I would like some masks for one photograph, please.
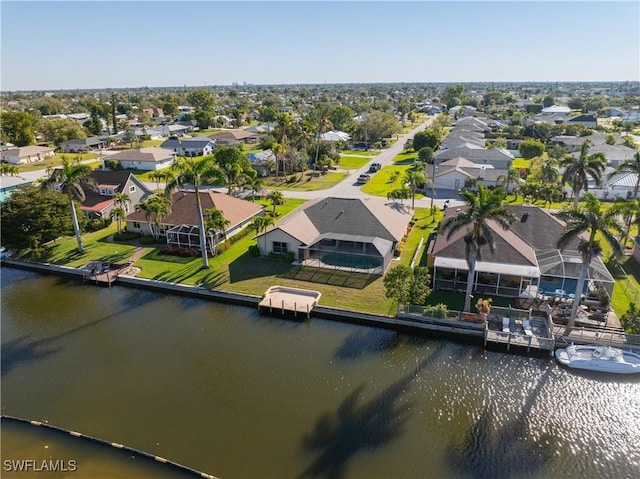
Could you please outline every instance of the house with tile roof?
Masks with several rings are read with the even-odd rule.
[[[167,244],[199,249],[199,221],[196,206],[196,193],[192,190],[178,190],[171,195],[171,213],[160,220],[160,234],[167,237]],[[223,193],[207,190],[199,192],[201,207],[204,215],[206,210],[214,208],[221,211],[224,217],[229,223],[224,233],[217,238],[212,238],[216,243],[222,239],[231,236],[246,227],[255,217],[263,214],[264,207],[256,203],[236,198]],[[148,235],[152,234],[150,220],[153,225],[153,218],[146,219],[144,212],[136,211],[127,216],[127,230],[137,232]]]
[[[399,243],[407,232],[413,213],[403,205],[378,198],[318,198],[303,205],[256,238],[262,255],[273,253],[293,253],[295,259],[302,265],[330,268],[339,267],[376,274],[384,274],[395,255]]]
[[[176,154],[172,151],[164,148],[154,147],[147,147],[149,148],[132,149],[119,152],[107,158],[112,161],[117,161],[123,169],[127,169],[151,171],[155,171],[169,167],[175,162]]]
[[[493,254],[488,247],[483,248],[481,259],[477,260],[473,291],[499,296],[516,297],[531,295],[542,291],[547,295],[555,295],[562,291],[568,295],[573,294],[577,286],[577,280],[582,261],[578,248],[580,238],[575,238],[562,250],[557,249],[557,242],[564,230],[565,224],[549,212],[539,207],[527,205],[508,205],[506,209],[517,218],[507,231],[491,220],[487,223],[494,237],[495,249]],[[470,227],[459,230],[451,236],[440,233],[428,246],[428,266],[433,268],[433,289],[465,291],[468,272],[465,237],[470,231]],[[602,287],[611,295],[613,291],[614,280],[600,258],[596,257],[592,260],[585,285],[585,293],[591,288]],[[465,208],[448,208],[444,217],[454,215]]]

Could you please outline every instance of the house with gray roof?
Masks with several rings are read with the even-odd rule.
[[[557,249],[557,242],[564,230],[566,224],[544,209],[529,205],[507,205],[506,209],[517,218],[507,231],[491,220],[487,223],[494,237],[495,251],[491,252],[488,246],[482,249],[482,258],[476,262],[476,273],[472,291],[507,297],[528,297],[542,292],[548,296],[573,294],[577,286],[577,280],[582,261],[578,248],[581,238],[575,238],[562,250]],[[440,233],[428,246],[428,266],[433,268],[433,289],[465,291],[468,272],[465,237],[470,231],[470,227],[461,229],[451,236]],[[611,296],[613,290],[614,280],[600,258],[596,256],[590,264],[584,294],[597,286],[604,288]],[[447,209],[445,219],[462,211],[465,207]]]
[[[163,142],[160,147],[165,149],[172,150],[177,156],[203,156],[210,155],[215,147],[215,143],[211,138],[204,136],[197,137],[180,139],[176,137],[172,137]]]
[[[67,152],[74,153],[87,151],[93,149],[99,149],[104,148],[108,145],[106,139],[102,139],[96,136],[92,137],[79,139],[73,139],[62,142],[59,145],[62,152]]]
[[[318,198],[303,205],[256,238],[262,255],[273,253],[293,253],[294,257],[301,265],[332,268],[336,267],[375,274],[383,274],[389,266],[396,253],[397,246],[406,233],[413,213],[403,205],[378,198],[330,198]]]
[[[1,151],[1,157],[2,161],[15,165],[38,162],[55,155],[54,148],[31,145],[33,146],[14,147],[6,148]]]
[[[506,169],[495,168],[491,165],[481,165],[460,157],[445,161],[435,168],[431,165],[425,166],[425,174],[428,180],[425,186],[425,194],[430,195],[430,191],[433,185],[435,189],[458,190],[464,187],[467,181],[480,182],[486,187],[491,187],[502,186],[506,189],[508,185],[504,184],[503,180],[507,173]],[[507,188],[512,191],[518,186],[519,182],[511,181]]]
[[[151,171],[155,171],[172,166],[175,161],[176,155],[173,151],[164,148],[152,147],[146,148],[132,149],[119,152],[107,158],[112,161],[117,161],[123,169],[129,169]]]
[[[442,149],[434,154],[434,163],[438,165],[450,159],[461,157],[466,159],[474,163],[482,165],[490,165],[500,169],[506,169],[510,167],[513,161],[514,157],[510,152],[502,148],[493,148],[487,149],[479,145],[468,143],[457,145],[451,148]]]

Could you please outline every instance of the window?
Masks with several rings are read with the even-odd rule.
[[[136,192],[136,188],[135,185],[131,185],[129,189],[129,192],[132,193]]]
[[[133,222],[133,227],[136,229],[140,229],[141,226],[139,222]]]
[[[276,253],[287,253],[288,251],[288,243],[274,241],[273,244],[273,252]]]

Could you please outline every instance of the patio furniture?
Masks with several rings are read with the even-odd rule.
[[[522,322],[523,329],[526,336],[533,336],[533,332],[531,328],[530,322],[528,319],[524,319]]]
[[[502,331],[508,333],[510,332],[510,318],[508,317],[503,317],[502,320]]]

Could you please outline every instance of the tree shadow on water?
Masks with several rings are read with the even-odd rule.
[[[549,378],[552,368],[549,368],[534,389],[528,396],[519,413],[507,421],[499,421],[495,418],[500,415],[494,406],[489,406],[466,434],[461,445],[450,444],[445,455],[452,468],[471,478],[480,479],[488,478],[533,477],[551,458],[557,448],[557,440],[550,434],[545,434],[535,439],[532,438],[529,423],[529,415],[536,400]]]
[[[33,361],[44,358],[57,352],[58,348],[53,348],[49,347],[50,339],[45,339],[33,340],[29,338],[33,335],[29,334],[3,343],[0,349],[0,374],[3,376],[15,368],[20,362]]]
[[[334,357],[341,360],[354,360],[369,355],[373,355],[395,348],[399,342],[399,336],[395,331],[372,328],[359,328],[344,339],[343,343],[335,350]]]
[[[348,464],[359,452],[380,448],[403,435],[403,428],[410,416],[411,403],[400,401],[410,388],[412,382],[424,368],[437,359],[443,352],[445,346],[441,346],[431,355],[416,366],[413,370],[365,403],[360,403],[365,386],[359,386],[344,399],[335,412],[326,412],[316,422],[313,432],[303,439],[303,448],[308,452],[317,453],[317,457],[309,467],[299,475],[300,478],[319,477],[338,479],[345,477]]]

